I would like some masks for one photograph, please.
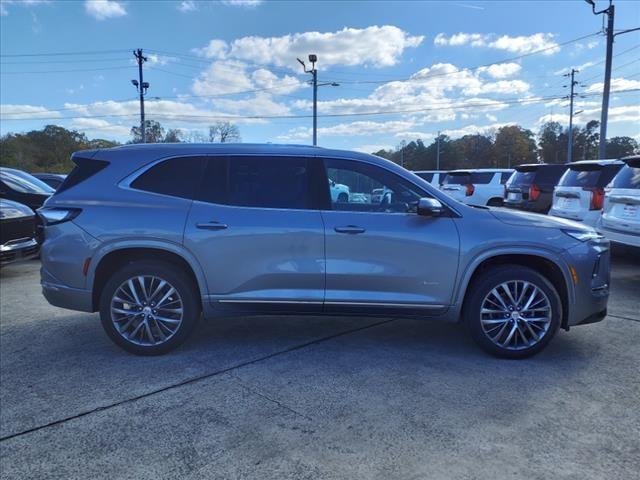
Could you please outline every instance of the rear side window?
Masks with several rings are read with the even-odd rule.
[[[609,186],[613,188],[632,189],[640,189],[640,167],[632,167],[627,165],[623,167],[615,177]]]
[[[595,166],[588,166],[572,167],[564,174],[559,183],[558,186],[579,187],[596,187],[598,183],[602,169],[601,166],[593,165]]]
[[[470,184],[471,182],[471,175],[467,172],[449,172],[442,183],[447,184],[459,185]]]
[[[205,157],[177,157],[162,161],[149,169],[132,182],[131,188],[177,197],[192,199],[201,180],[204,167]]]
[[[201,189],[197,198],[205,202],[257,208],[272,208],[305,209],[311,208],[310,187],[311,176],[309,172],[311,167],[310,163],[306,158],[296,157],[240,157],[232,156],[230,157],[209,157]]]
[[[503,184],[504,184],[508,181],[512,174],[512,172],[505,172],[501,173],[500,183]]]
[[[62,183],[56,190],[56,194],[66,190],[83,182],[105,168],[110,163],[102,160],[95,160],[79,157],[74,157],[72,160],[76,165],[69,175],[65,179]]]

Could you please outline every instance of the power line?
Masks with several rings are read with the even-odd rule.
[[[323,114],[319,114],[318,117],[330,118],[389,115],[426,112],[447,109],[453,110],[455,109],[462,110],[474,108],[507,106],[520,105],[526,105],[564,98],[564,95],[554,95],[556,96],[536,97],[525,99],[509,99],[498,102],[484,103],[473,103],[451,104],[434,107],[400,110]],[[234,120],[253,119],[284,119],[311,118],[312,114],[294,115],[249,115],[245,116],[235,115],[206,115],[162,113],[148,113],[151,116],[163,118],[224,119]],[[59,120],[81,118],[86,118],[88,115],[80,116],[58,117],[36,117],[11,119],[3,118],[4,121],[15,120]],[[89,115],[93,118],[135,116],[138,114],[106,114],[105,115]],[[640,87],[636,89],[631,89],[614,91],[611,93],[628,93],[640,91]],[[584,97],[600,96],[603,94],[594,92],[589,94],[584,94]]]
[[[40,74],[61,73],[84,72],[100,71],[111,70],[120,70],[134,67],[134,65],[129,65],[125,66],[104,67],[89,69],[80,69],[58,70],[30,71],[24,71],[12,72],[0,71],[0,75],[25,74]]]
[[[123,49],[121,50],[108,50],[86,51],[64,52],[38,53],[5,54],[0,54],[0,57],[8,58],[25,57],[59,56],[87,55],[111,54],[114,53],[120,53],[129,52],[129,49]]]

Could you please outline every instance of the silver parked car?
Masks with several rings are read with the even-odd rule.
[[[611,241],[637,247],[640,247],[640,155],[623,159],[625,164],[606,188],[602,213],[598,222],[596,228]]]
[[[304,146],[204,144],[149,144],[79,152],[72,157],[77,166],[39,213],[46,225],[42,254],[42,289],[50,304],[91,313],[99,310],[103,328],[114,342],[130,352],[148,355],[166,353],[189,337],[202,313],[207,318],[231,314],[321,314],[388,315],[466,323],[478,344],[492,354],[513,358],[525,357],[544,349],[558,329],[598,321],[605,317],[609,290],[609,242],[590,228],[573,222],[510,210],[468,206],[457,202],[398,165],[372,155]],[[335,179],[357,194],[382,189],[388,193],[375,202],[370,195],[364,201],[334,201],[328,179]]]

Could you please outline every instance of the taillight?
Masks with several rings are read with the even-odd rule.
[[[531,185],[529,191],[529,199],[535,201],[539,196],[541,192],[541,190],[535,185]]]
[[[586,187],[583,189],[591,192],[590,210],[600,210],[603,208],[603,204],[605,193],[603,188],[592,188]]]
[[[81,212],[82,209],[74,208],[43,207],[37,210],[38,215],[42,219],[45,226],[48,226],[63,223],[71,220],[78,216]]]
[[[475,188],[473,184],[466,184],[466,196],[472,196],[475,190]]]

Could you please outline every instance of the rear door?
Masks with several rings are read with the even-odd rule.
[[[185,228],[184,244],[195,254],[205,271],[210,301],[221,307],[252,311],[259,303],[261,312],[269,307],[275,311],[321,311],[324,294],[324,230],[320,212],[316,207],[311,179],[314,161],[308,158],[292,156],[238,156],[228,157],[210,156],[201,189],[191,208]]]
[[[349,186],[352,194],[357,193],[367,202],[333,202],[322,212],[326,235],[326,282],[325,311],[342,311],[346,308],[356,312],[395,310],[404,307],[407,312],[415,311],[422,315],[434,314],[450,303],[457,273],[459,242],[458,234],[452,218],[445,216],[435,218],[418,216],[415,212],[415,202],[427,193],[398,175],[379,166],[359,161],[324,158],[329,178]],[[380,189],[390,193],[378,199],[372,192]]]

